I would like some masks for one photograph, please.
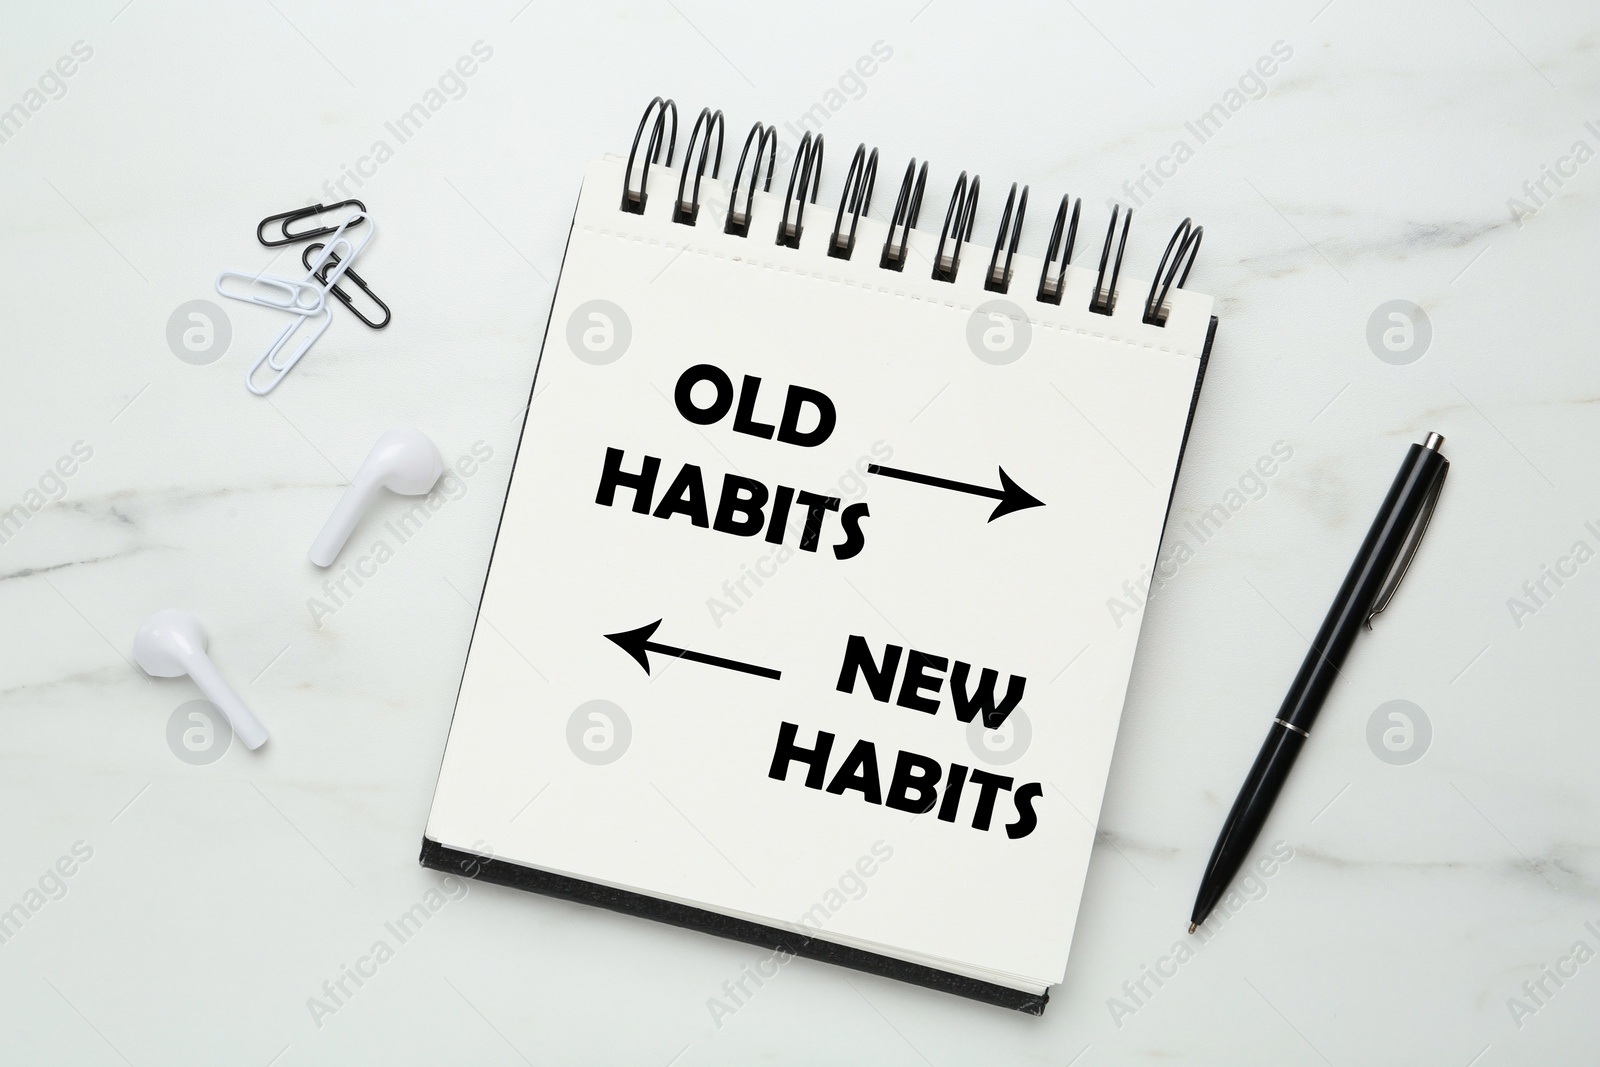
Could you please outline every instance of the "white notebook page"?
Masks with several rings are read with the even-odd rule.
[[[1072,266],[1060,307],[1035,300],[1041,262],[1019,254],[1007,296],[983,291],[989,241],[968,244],[954,284],[929,278],[938,232],[916,231],[904,273],[878,266],[886,224],[864,217],[849,262],[825,255],[837,203],[808,205],[800,249],[775,244],[782,197],[759,194],[749,238],[722,233],[728,182],[704,179],[698,225],[670,220],[678,174],[654,167],[644,216],[620,211],[624,162],[612,156],[592,164],[583,186],[426,835],[441,844],[790,928],[809,912],[816,935],[1022,987],[1042,988],[1062,978],[1138,634],[1139,618],[1114,620],[1105,603],[1154,560],[1195,386],[1212,300],[1177,290],[1165,328],[1140,322],[1148,283],[1123,277],[1112,316],[1087,311],[1095,271]],[[968,776],[950,821],[886,803],[900,752],[937,764],[939,801],[952,763],[982,773],[995,802],[987,830],[972,825],[984,790]],[[1025,679],[1021,701],[997,732],[959,721],[950,688],[961,662],[969,693],[990,667],[1003,697],[1012,676]],[[849,789],[808,789],[806,763],[789,761],[785,781],[768,775],[784,723],[807,750],[833,734],[824,784],[855,754]],[[704,364],[723,372],[734,390],[727,415],[700,425],[675,402],[684,372]],[[790,386],[826,396],[836,420],[825,441],[811,446],[778,439]],[[757,481],[767,494],[757,535],[716,528],[727,477]],[[821,514],[814,552],[800,548],[806,508],[796,502],[776,545],[765,536],[780,486],[839,501]],[[780,673],[776,678],[646,650],[650,673],[608,636],[659,621],[649,641]],[[973,313],[998,298],[1021,310],[1027,345],[1016,359],[986,349],[982,330],[1009,326]],[[1000,470],[1040,504],[990,519],[998,498],[866,470],[869,465],[999,491]],[[598,504],[608,449],[620,450],[619,472],[641,476],[648,456],[660,462],[642,514],[638,486],[614,479],[610,505]],[[901,649],[889,701],[874,699],[864,666],[882,670],[891,645]],[[773,427],[771,438],[734,429],[748,376],[759,380],[742,424]],[[819,405],[798,400],[791,439],[816,426]],[[715,414],[715,381],[691,389],[691,411]],[[860,640],[852,693],[838,690],[852,635]],[[877,844],[873,873],[838,883]],[[874,802],[861,742],[871,742],[880,803]],[[1037,822],[1023,837],[1007,834],[1028,806]],[[1078,260],[1098,260],[1099,236],[1083,236]],[[751,515],[730,508],[724,527],[751,527]],[[900,701],[914,660],[923,684]],[[675,482],[677,511],[656,515]]]

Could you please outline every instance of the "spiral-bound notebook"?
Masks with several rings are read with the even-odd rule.
[[[675,167],[676,113],[654,102],[628,156],[596,160],[584,179],[422,848],[424,864],[764,946],[736,984],[706,991],[713,1012],[733,1010],[795,956],[811,957],[1038,1014],[1064,973],[1141,620],[1108,605],[1150,572],[1214,331],[1210,298],[1182,290],[1200,231],[1180,226],[1152,285],[1119,275],[1129,216],[1120,215],[1079,265],[1069,265],[1081,203],[1064,198],[1041,224],[1015,186],[979,212],[981,182],[963,173],[948,204],[922,212],[928,167],[907,166],[891,212],[865,146],[842,168],[843,189],[821,198],[823,143],[808,136],[780,167],[774,131],[757,124],[732,172],[721,158],[721,115],[702,113]]]

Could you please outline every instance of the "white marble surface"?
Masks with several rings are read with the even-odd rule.
[[[937,1063],[1592,1064],[1600,1034],[1600,964],[1573,946],[1600,951],[1600,721],[1593,708],[1600,563],[1587,562],[1520,620],[1507,602],[1580,541],[1600,549],[1600,502],[1591,476],[1600,390],[1593,311],[1600,162],[1562,163],[1577,141],[1600,150],[1600,20],[1582,3],[1297,4],[837,5],[804,13],[708,3],[391,5],[362,13],[285,0],[228,7],[174,0],[113,0],[10,11],[0,42],[0,105],[43,103],[0,147],[0,321],[5,324],[0,509],[19,502],[79,440],[94,453],[0,549],[0,907],[39,905],[0,948],[0,1059],[7,1063]],[[808,962],[795,962],[717,1027],[706,1006],[759,950],[484,885],[449,901],[331,1015],[315,1020],[307,1004],[439,881],[414,861],[531,370],[584,161],[626,144],[642,102],[656,92],[726,109],[733,128],[798,119],[880,40],[893,54],[826,122],[830,146],[876,138],[891,174],[911,152],[935,161],[934,218],[958,167],[1031,183],[1039,206],[1069,190],[1087,197],[1084,258],[1103,225],[1102,203],[1186,138],[1193,151],[1139,210],[1127,270],[1146,276],[1183,213],[1208,228],[1192,285],[1217,294],[1222,321],[1167,543],[1282,441],[1293,454],[1151,600],[1068,977],[1039,1020]],[[1360,643],[1265,836],[1294,854],[1191,960],[1167,964],[1220,819],[1407,442],[1442,431],[1455,469],[1424,550],[1378,634]],[[314,198],[381,138],[394,150],[360,189],[384,228],[360,268],[397,314],[390,331],[369,335],[343,317],[270,401],[247,395],[239,375],[277,320],[230,302],[231,348],[209,367],[179,362],[164,340],[168,316],[223,268],[267,265],[250,229],[258,217]],[[379,430],[406,422],[429,429],[451,461],[482,441],[494,456],[335,614],[311,618],[321,578],[303,559],[308,540]],[[218,660],[274,732],[267,748],[192,767],[168,749],[166,723],[193,687],[143,678],[125,659],[139,618],[175,603],[203,616]],[[1414,701],[1432,722],[1431,747],[1409,766],[1380,761],[1366,742],[1369,716],[1392,699]],[[1424,307],[1433,339],[1420,361],[1391,366],[1367,347],[1368,317],[1390,299]],[[407,144],[385,129],[480,40],[493,53]],[[1202,144],[1187,128],[1281,40],[1293,55]],[[1549,166],[1569,172],[1519,226],[1506,205]],[[25,95],[80,40],[93,55],[37,101]],[[1048,207],[1037,206],[1025,240],[1042,245]],[[44,877],[82,841],[70,879]],[[993,232],[999,200],[990,194],[978,230]]]

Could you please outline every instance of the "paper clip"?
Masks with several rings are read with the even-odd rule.
[[[354,205],[360,213],[337,228],[341,229],[352,221],[359,221],[366,217],[366,206],[354,198],[331,205],[318,204],[266,217],[258,225],[257,236],[260,243],[270,248],[329,234],[335,232],[336,227],[328,226],[290,233],[289,223]],[[265,231],[268,225],[278,223],[279,238],[269,239]]]
[[[343,274],[384,313],[380,320],[370,319],[357,308],[350,295],[337,285],[331,286],[328,291],[341,302],[366,326],[372,329],[384,329],[389,323],[392,316],[389,306],[375,294],[360,275],[352,269],[346,269]],[[310,244],[302,253],[302,262],[323,284],[327,280],[313,265],[313,254],[325,246],[321,244]],[[340,261],[337,254],[326,258],[336,267]],[[322,270],[326,270],[325,263]]]
[[[256,395],[264,396],[275,389],[326,330],[331,319],[331,313],[325,305],[319,311],[304,315],[297,314],[283,329],[272,343],[251,366],[244,377],[247,388]],[[279,362],[276,358],[302,324],[310,319],[318,319],[317,324],[313,327],[311,335],[303,340],[286,360]],[[274,374],[263,384],[258,386],[255,380],[257,373],[264,363]]]
[[[223,270],[216,277],[216,289],[219,294],[229,298],[301,315],[313,314],[322,309],[325,298],[324,291],[313,276],[300,280],[236,270]],[[240,279],[265,291],[232,291],[224,285],[225,280]]]
[[[323,294],[331,291],[349,270],[358,256],[375,235],[375,225],[368,219],[368,227],[358,244],[343,234],[346,227],[363,218],[359,216],[340,225],[333,232],[333,236],[316,256],[305,262],[309,272],[304,280],[308,284],[314,281],[318,283]]]

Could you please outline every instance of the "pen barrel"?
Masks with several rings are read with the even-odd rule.
[[[1306,739],[1301,734],[1274,724],[1243,784],[1215,845],[1204,875],[1191,919],[1195,923],[1203,922],[1221,898],[1247,858]]]
[[[1278,719],[1296,729],[1309,732],[1329,690],[1341,670],[1354,639],[1368,617],[1438,479],[1448,466],[1448,461],[1436,450],[1412,444],[1298,673],[1279,710]]]

